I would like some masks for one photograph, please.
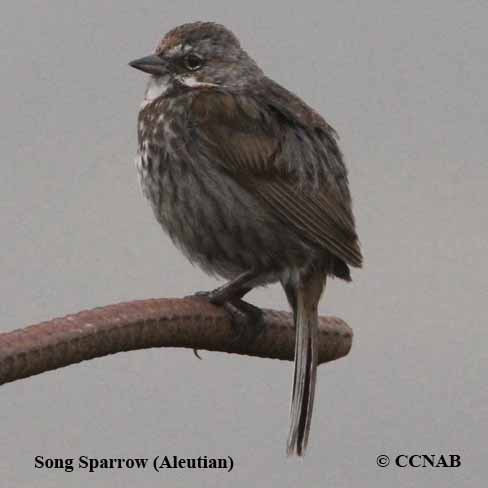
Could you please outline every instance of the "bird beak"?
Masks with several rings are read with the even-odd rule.
[[[159,56],[154,54],[134,60],[129,63],[129,66],[150,74],[155,75],[163,75],[167,73],[168,69],[168,62],[163,58]]]

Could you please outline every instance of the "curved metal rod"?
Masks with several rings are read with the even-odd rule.
[[[295,335],[291,314],[270,310],[264,310],[264,331],[253,341],[236,341],[236,331],[224,310],[198,298],[174,299],[161,298],[129,302],[106,306],[51,320],[9,332],[0,334],[0,385],[9,382],[90,359],[124,351],[157,347],[180,347],[216,351],[287,360],[293,360]],[[343,320],[333,317],[321,317],[319,323],[319,364],[337,359],[348,354],[352,343],[352,331]]]

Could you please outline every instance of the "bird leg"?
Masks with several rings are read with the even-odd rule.
[[[197,292],[192,296],[206,298],[211,303],[217,305],[222,305],[226,302],[236,299],[240,299],[253,288],[252,284],[256,279],[258,275],[253,271],[248,271],[241,274],[232,280],[217,288],[211,291],[205,291]]]
[[[252,343],[264,329],[263,313],[261,309],[242,300],[242,297],[252,289],[258,275],[255,271],[248,271],[243,273],[227,283],[211,291],[197,292],[192,296],[206,299],[211,303],[216,305],[223,306],[231,319],[232,325],[237,331],[234,341],[240,341],[244,340],[246,344]],[[198,350],[194,350],[194,354],[200,359],[198,354]]]

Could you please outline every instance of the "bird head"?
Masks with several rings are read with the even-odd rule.
[[[179,86],[194,89],[213,87],[220,87],[230,89],[238,89],[250,85],[263,76],[262,72],[253,60],[241,47],[238,39],[233,33],[223,26],[212,22],[195,22],[181,25],[167,33],[158,45],[154,53],[131,62],[129,65],[151,75],[145,97],[149,101],[170,92],[171,89]]]

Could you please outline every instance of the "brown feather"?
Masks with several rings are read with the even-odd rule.
[[[255,97],[214,90],[203,90],[195,99],[192,106],[192,113],[194,125],[205,140],[209,158],[232,175],[263,202],[285,225],[289,225],[298,234],[314,245],[324,249],[353,266],[361,266],[362,258],[352,215],[348,190],[342,191],[332,171],[327,171],[328,161],[316,160],[310,161],[302,160],[300,164],[307,165],[305,173],[322,174],[316,181],[311,181],[297,170],[298,165],[287,153],[287,139],[295,137],[293,124],[314,123],[322,122],[316,128],[326,130],[329,126],[314,112],[308,112],[300,105],[296,120],[281,119],[277,115],[258,102]],[[318,148],[308,157],[326,158],[328,153],[326,143],[331,144],[330,140],[323,142],[315,132],[313,138],[303,142]],[[338,148],[335,157],[341,157]]]

